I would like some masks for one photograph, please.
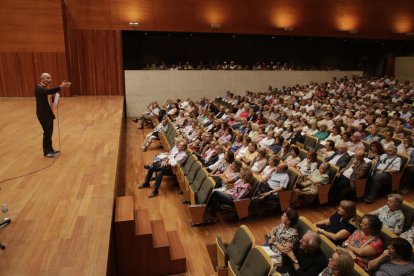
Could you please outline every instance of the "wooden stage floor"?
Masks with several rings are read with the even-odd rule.
[[[59,110],[62,154],[51,167],[21,178],[1,183],[0,204],[5,203],[9,205],[9,217],[13,220],[12,224],[0,230],[0,242],[7,243],[7,249],[0,252],[0,275],[106,275],[107,269],[110,233],[114,202],[119,144],[121,137],[123,102],[123,97],[73,97],[62,99]],[[205,244],[213,242],[218,235],[229,241],[238,225],[246,224],[255,235],[257,244],[264,243],[263,235],[280,222],[280,211],[270,217],[254,221],[238,221],[229,216],[220,214],[218,223],[210,226],[195,228],[190,227],[190,218],[187,206],[181,204],[181,195],[177,195],[177,186],[172,178],[166,178],[162,183],[159,197],[148,199],[149,189],[138,190],[136,185],[142,183],[146,172],[143,168],[144,164],[150,163],[154,155],[161,150],[157,142],[146,152],[142,152],[139,148],[149,129],[137,130],[137,125],[128,119],[126,123],[125,180],[125,195],[134,195],[136,208],[149,208],[150,219],[163,219],[167,230],[177,230],[186,252],[187,260],[187,273],[182,275],[214,275],[214,270],[209,259]],[[33,98],[0,98],[0,181],[33,171],[51,164],[52,160],[43,157],[41,145],[42,130],[36,118]],[[298,210],[300,214],[306,216],[313,222],[331,215],[335,209],[323,206],[318,208]],[[365,213],[386,203],[384,198],[373,204],[358,203],[358,208]],[[58,146],[57,128],[55,128],[54,145]],[[414,197],[412,192],[404,198],[412,202]]]
[[[0,252],[0,275],[106,275],[109,247],[109,242],[115,191],[115,184],[124,97],[79,97],[61,98],[59,110],[61,141],[61,154],[50,167],[36,173],[0,184],[0,204],[7,203],[9,207],[9,216],[13,221],[10,225],[0,230],[0,241],[7,244],[7,249]],[[54,160],[43,157],[42,146],[42,130],[35,114],[35,98],[0,98],[0,181],[37,170],[51,164]],[[58,148],[58,134],[56,119],[53,140],[54,148]]]

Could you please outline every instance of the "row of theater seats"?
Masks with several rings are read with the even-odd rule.
[[[193,224],[196,225],[203,223],[204,216],[209,198],[215,186],[215,181],[209,175],[207,171],[194,153],[188,149],[188,158],[182,166],[178,166],[174,171],[181,189],[183,192],[184,202],[190,203],[189,208]],[[267,210],[272,205],[275,207],[280,206],[280,210],[284,211],[290,207],[293,189],[301,173],[295,167],[289,167],[287,172],[289,176],[290,181],[286,189],[278,193],[279,201],[265,202]],[[252,200],[261,183],[261,176],[254,174],[252,186],[253,188],[248,197],[234,201],[234,206],[224,205],[220,207],[226,210],[235,211],[240,220],[249,216],[249,207]],[[334,180],[338,171],[338,167],[331,165],[328,173],[330,178],[328,185],[318,185],[318,196],[320,205],[328,202],[328,194]],[[170,150],[174,143],[174,140],[179,134],[177,130],[168,118],[168,130],[160,135],[160,140],[165,150]],[[302,150],[302,154],[306,156],[306,150]]]
[[[240,275],[263,276],[269,275],[273,268],[272,261],[265,251],[259,246],[255,245],[255,240],[254,236],[247,226],[243,225],[238,229],[237,229],[231,241],[228,243],[223,242],[220,237],[216,237],[216,250],[217,265],[216,269],[219,275]],[[324,236],[321,236],[321,249],[328,263],[329,259],[336,250],[336,245],[332,243],[329,239]],[[309,230],[316,232],[315,226],[306,218],[301,216],[297,225],[299,237],[301,237]],[[353,275],[357,276],[358,275],[364,276],[368,275],[365,271],[356,264],[354,266]],[[280,275],[278,272],[272,274],[273,276]]]

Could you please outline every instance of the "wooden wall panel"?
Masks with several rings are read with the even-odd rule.
[[[52,76],[52,81],[53,85],[59,85],[61,81],[68,78],[66,67],[65,53],[26,53],[17,52],[13,53],[0,53],[0,97],[32,97],[33,95],[34,85],[39,82],[41,72],[49,72]]]
[[[14,0],[12,1],[2,1],[0,11],[0,35],[1,39],[0,48],[0,52],[64,52],[64,46],[63,25],[60,0]]]
[[[66,0],[71,19],[69,23],[70,27],[81,29],[124,30],[167,31],[190,32],[207,32],[280,35],[364,38],[407,39],[406,33],[414,31],[414,0],[395,0],[392,4],[387,0],[339,0],[333,1],[317,0],[298,0],[294,1],[282,0],[183,0],[178,2],[171,0],[101,0],[98,7],[92,0]],[[210,28],[211,23],[217,23],[223,25],[219,30]],[[137,21],[141,24],[137,27],[130,27],[127,23],[132,21]],[[293,31],[285,31],[284,27],[293,27]],[[350,30],[358,30],[358,33],[349,33]]]
[[[68,29],[68,50],[70,73],[70,77],[73,84],[71,91],[72,95],[124,95],[124,85],[122,55],[122,40],[120,31],[90,30],[80,30]]]

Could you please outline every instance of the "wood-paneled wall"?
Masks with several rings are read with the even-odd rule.
[[[334,1],[318,0],[298,0],[294,1],[280,0],[142,0],[101,0],[98,5],[93,0],[65,0],[71,17],[67,24],[79,29],[130,30],[187,32],[207,32],[230,33],[300,36],[310,36],[364,38],[407,39],[406,32],[414,32],[414,5],[412,0],[394,0],[392,4],[387,0],[338,0]],[[132,21],[136,21],[141,24],[137,27],[131,27],[127,24]],[[214,23],[221,24],[221,29],[213,29],[209,26]],[[288,32],[284,28],[291,28]]]
[[[29,97],[33,96],[34,89],[34,85],[39,82],[41,72],[49,72],[52,76],[53,85],[59,85],[62,80],[67,79],[66,59],[64,52],[50,53],[45,52],[43,53],[30,52],[32,53],[10,52],[6,53],[0,53],[0,97]]]
[[[120,31],[108,30],[78,30],[69,28],[67,33],[68,45],[67,49],[69,60],[69,75],[73,84],[71,91],[72,95],[124,95],[124,83],[122,59],[122,40]]]

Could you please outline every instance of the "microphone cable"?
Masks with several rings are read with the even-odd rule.
[[[24,177],[30,175],[31,175],[44,170],[52,166],[56,161],[59,157],[61,153],[61,149],[60,128],[59,111],[58,104],[56,107],[56,111],[58,127],[58,141],[59,147],[58,145],[59,151],[59,156],[56,156],[50,163],[43,167],[33,171],[23,174],[18,176],[5,179],[0,181],[0,184],[5,182],[13,180]]]

